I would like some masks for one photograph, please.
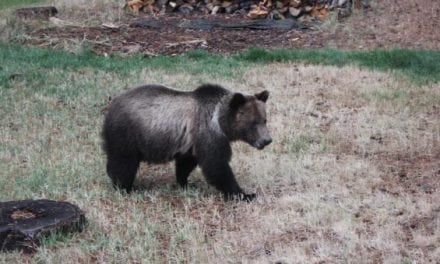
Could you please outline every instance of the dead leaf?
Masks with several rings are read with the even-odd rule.
[[[295,8],[299,8],[297,7],[301,6],[302,2],[301,4],[301,0],[290,0],[289,5],[290,6]]]

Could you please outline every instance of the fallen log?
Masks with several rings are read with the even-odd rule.
[[[58,10],[53,6],[42,6],[38,7],[30,7],[20,8],[16,10],[15,9],[15,13],[18,17],[26,19],[48,19],[51,17],[55,16],[58,12]]]
[[[231,22],[217,20],[205,19],[195,19],[193,20],[185,20],[171,25],[173,27],[177,27],[191,29],[202,30],[225,29],[233,30],[240,29],[249,29],[260,30],[279,29],[283,30],[300,29],[307,29],[308,27],[302,23],[298,21],[290,19],[280,20],[273,20],[267,19],[247,21]],[[139,20],[132,23],[129,27],[148,28],[157,28],[169,26],[171,24],[163,24],[157,20]]]

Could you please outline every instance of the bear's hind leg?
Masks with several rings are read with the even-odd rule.
[[[195,157],[190,154],[187,154],[183,155],[177,156],[175,160],[176,160],[175,164],[176,168],[176,179],[182,188],[186,188],[188,180],[187,180],[190,174],[195,168],[197,165],[197,161]]]
[[[107,167],[107,172],[113,183],[113,186],[118,188],[125,189],[129,193],[131,192],[133,183],[139,166],[140,161],[139,158],[132,156],[116,155],[112,154],[108,154]]]

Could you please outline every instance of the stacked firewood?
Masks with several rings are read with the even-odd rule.
[[[352,0],[127,0],[126,7],[135,12],[141,12],[154,13],[159,12],[163,13],[172,12],[178,12],[186,14],[193,12],[198,12],[206,14],[214,14],[223,13],[230,14],[237,13],[244,14],[253,19],[269,18],[274,19],[278,19],[293,18],[303,20],[317,18],[322,20],[326,18],[331,10],[351,9]]]

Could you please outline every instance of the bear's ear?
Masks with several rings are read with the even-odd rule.
[[[255,97],[259,100],[265,102],[266,102],[269,96],[269,92],[266,90],[260,93],[256,94],[255,93]]]
[[[246,99],[243,94],[239,93],[235,93],[232,98],[230,102],[230,108],[233,109],[237,109],[244,104],[245,104],[246,100]]]

